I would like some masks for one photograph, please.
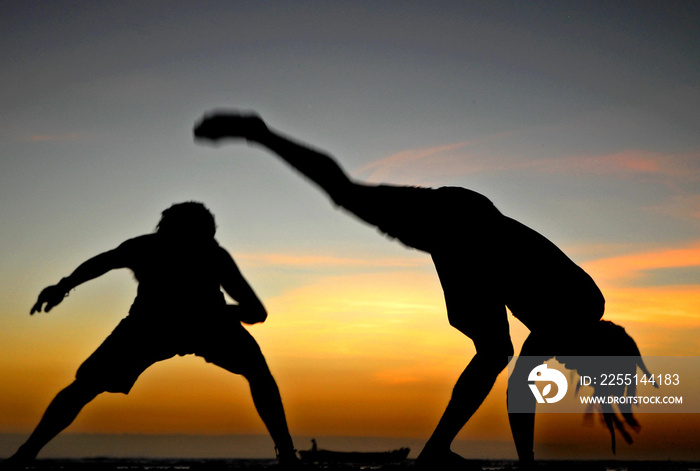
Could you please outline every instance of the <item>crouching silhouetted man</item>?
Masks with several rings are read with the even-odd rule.
[[[233,373],[240,374],[248,380],[255,406],[273,439],[281,465],[294,467],[298,464],[278,388],[258,344],[240,323],[252,324],[265,321],[268,312],[242,275],[232,257],[215,241],[215,218],[204,205],[193,201],[174,205],[164,211],[155,233],[127,240],[116,248],[98,255],[81,264],[72,274],[42,291],[30,312],[48,312],[62,301],[72,289],[113,269],[130,268],[138,281],[138,292],[127,316],[77,371],[75,381],[57,395],[32,434],[13,456],[0,464],[1,469],[20,469],[32,461],[46,444],[72,422],[84,406],[102,392],[119,392],[127,394],[141,373],[156,362],[179,355],[194,354]],[[238,303],[227,305],[221,288]]]

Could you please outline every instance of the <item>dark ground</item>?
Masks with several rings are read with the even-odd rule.
[[[29,469],[39,471],[217,471],[240,470],[271,470],[280,469],[273,460],[249,460],[237,459],[225,460],[207,459],[203,460],[191,459],[182,460],[164,459],[126,459],[96,458],[94,459],[47,459],[39,460]],[[537,469],[543,471],[700,471],[700,463],[657,461],[547,461],[541,463]],[[304,470],[314,471],[377,470],[386,471],[415,470],[414,460],[407,460],[400,463],[388,464],[346,464],[342,463],[305,465]],[[514,461],[473,460],[474,467],[465,469],[465,471],[514,471],[518,469]]]

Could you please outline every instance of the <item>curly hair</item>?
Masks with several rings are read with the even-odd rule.
[[[157,233],[170,236],[203,239],[214,238],[216,231],[216,226],[214,216],[202,203],[192,201],[175,204],[163,211],[161,218],[156,228]]]
[[[592,337],[586,353],[592,356],[585,358],[580,358],[574,362],[572,357],[564,356],[558,356],[559,361],[572,366],[582,375],[589,375],[598,376],[602,373],[617,372],[634,376],[637,368],[641,369],[646,375],[650,375],[636,343],[623,327],[607,320],[600,320],[590,331],[586,331],[587,336]],[[617,415],[610,404],[604,403],[601,407],[604,422],[611,435],[613,454],[616,449],[615,430],[619,432],[627,443],[632,443],[632,438],[626,426],[631,427],[635,432],[639,430],[640,426],[633,414],[631,403],[618,404],[622,420]],[[593,385],[593,396],[602,397],[609,396],[628,397],[636,395],[636,387],[635,382],[629,384],[615,383],[608,385]],[[588,415],[592,412],[594,406],[589,406]],[[575,387],[578,393],[580,383]]]

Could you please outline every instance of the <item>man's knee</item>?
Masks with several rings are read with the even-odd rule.
[[[244,365],[239,365],[237,373],[243,376],[250,383],[262,384],[267,383],[276,383],[269,368],[263,356],[261,355],[257,357],[252,358]]]
[[[106,388],[102,387],[95,383],[84,379],[76,379],[59,393],[61,396],[82,402],[87,403],[91,401],[101,393],[106,392]]]
[[[510,337],[506,340],[498,341],[492,341],[475,342],[477,356],[479,356],[481,360],[486,366],[499,371],[506,367],[510,359],[514,354],[514,349]]]
[[[261,369],[249,370],[242,373],[248,382],[252,390],[257,391],[266,391],[269,393],[278,393],[278,388],[277,383],[269,369],[265,368],[266,369]]]

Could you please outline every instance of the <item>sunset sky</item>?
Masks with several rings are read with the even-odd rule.
[[[229,250],[269,311],[268,322],[250,328],[277,377],[294,437],[353,436],[426,440],[448,401],[452,386],[474,352],[472,342],[448,325],[440,287],[429,256],[391,241],[331,205],[323,194],[263,149],[239,144],[215,149],[194,144],[191,126],[207,109],[227,107],[257,110],[272,127],[334,155],[353,177],[367,181],[430,186],[459,185],[484,193],[501,211],[547,236],[593,276],[606,297],[606,318],[623,324],[647,356],[700,356],[700,36],[700,3],[691,1],[639,2],[348,2],[46,2],[4,2],[0,9],[0,118],[0,434],[29,434],[55,393],[72,381],[76,369],[127,313],[137,286],[128,270],[113,272],[78,288],[50,314],[28,315],[40,290],[68,275],[79,263],[134,236],[153,231],[162,210],[176,202],[202,200],[216,216],[219,242]],[[129,396],[107,394],[88,406],[67,432],[128,434],[265,434],[244,380],[188,356],[157,365],[143,375]],[[620,446],[618,457],[700,457],[697,415],[642,416],[643,429],[635,446]],[[538,422],[537,442],[596,456],[610,456],[606,430],[581,428],[581,417],[548,417]],[[480,440],[499,441],[513,457],[505,406],[505,372],[482,408],[460,435],[462,449],[478,450]],[[516,352],[528,330],[509,315]]]

